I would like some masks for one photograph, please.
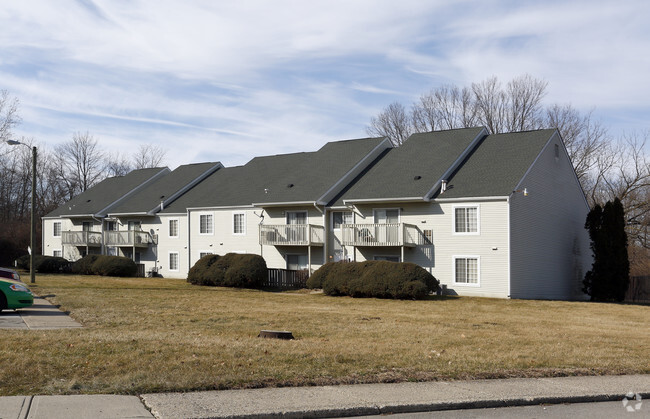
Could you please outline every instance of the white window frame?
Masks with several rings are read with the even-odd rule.
[[[341,231],[341,227],[336,228],[334,222],[334,214],[337,213],[341,213],[342,215],[342,221],[341,225],[348,224],[354,224],[354,213],[351,211],[342,211],[338,210],[336,211],[331,211],[330,216],[330,220],[331,230],[336,231]],[[350,218],[350,222],[345,222],[345,214],[349,214]]]
[[[179,218],[170,218],[167,223],[168,227],[168,237],[171,238],[179,238],[180,236],[180,223]],[[172,222],[176,222],[176,235],[172,235],[172,231],[171,224]]]
[[[232,234],[241,236],[246,235],[246,212],[242,211],[235,211],[233,212],[232,213]],[[236,232],[236,219],[238,215],[241,215],[243,220],[242,225],[242,232]]]
[[[214,251],[210,250],[199,250],[198,253],[198,259],[196,260],[200,260],[203,257],[209,255],[207,254],[211,255],[215,254]]]
[[[53,228],[52,233],[53,231],[53,237],[61,237],[62,233],[62,222],[60,221],[55,221],[57,222],[53,222]],[[57,224],[58,226],[58,236],[57,233]]]
[[[178,251],[169,251],[168,254],[169,271],[172,272],[179,272],[180,268],[180,255]],[[176,255],[176,269],[172,269],[172,255]]]
[[[57,257],[56,252],[57,253],[58,252],[61,254],[58,257],[63,257],[62,249],[53,249],[52,251],[52,255],[53,257]]]
[[[452,258],[452,268],[453,284],[456,285],[461,286],[476,287],[480,287],[481,283],[481,265],[480,256],[476,255],[453,255]],[[459,259],[476,259],[477,263],[477,283],[461,282],[457,282],[456,271],[456,261]]]
[[[398,218],[397,223],[399,224],[401,221],[401,208],[396,207],[394,208],[373,208],[373,223],[377,224],[377,217],[376,215],[377,211],[383,211],[396,210],[398,214]]]
[[[200,212],[202,213],[198,213],[198,223],[199,235],[203,235],[206,236],[210,235],[214,235],[214,221],[215,217],[213,212]],[[205,232],[205,233],[201,232],[201,217],[203,217],[204,216],[209,216],[211,220],[211,229],[209,232]]]
[[[480,214],[480,206],[477,204],[471,204],[467,205],[452,205],[452,234],[455,235],[466,235],[464,236],[480,235],[481,226],[480,219],[481,219]],[[456,209],[467,209],[469,208],[476,208],[476,222],[477,232],[456,232]]]

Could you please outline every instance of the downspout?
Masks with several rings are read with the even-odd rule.
[[[191,214],[190,210],[187,210],[187,239],[188,261],[188,272],[192,265],[191,264]]]

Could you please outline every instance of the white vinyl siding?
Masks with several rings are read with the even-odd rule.
[[[479,208],[477,204],[473,206],[453,206],[453,228],[454,234],[472,234],[476,235],[480,233],[479,224]]]
[[[212,235],[214,231],[213,225],[213,214],[199,214],[199,234],[204,235]]]
[[[53,237],[61,237],[61,230],[62,223],[60,222],[54,222],[53,225]]]
[[[246,230],[245,213],[243,212],[237,212],[233,213],[233,229],[232,231],[234,235],[242,235],[246,234]]]
[[[177,219],[170,219],[169,222],[169,237],[172,238],[178,238],[179,236],[179,220]]]
[[[172,271],[179,271],[179,253],[177,252],[169,252],[169,270]]]
[[[463,285],[480,286],[480,258],[477,256],[453,256],[453,268],[454,284],[459,285]]]

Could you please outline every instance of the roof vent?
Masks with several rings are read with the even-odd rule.
[[[419,175],[418,175],[414,177],[414,180],[420,180],[422,177]]]
[[[445,179],[441,180],[441,190],[440,192],[441,194],[445,192],[447,188],[447,180],[443,180]]]
[[[91,200],[89,199],[85,202],[91,202]]]
[[[291,188],[295,186],[293,185],[295,184],[291,183],[286,186],[289,188]]]
[[[162,195],[161,194],[160,199],[164,199],[165,197],[165,195]]]

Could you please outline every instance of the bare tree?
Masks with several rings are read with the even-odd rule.
[[[604,127],[597,121],[593,121],[591,112],[583,115],[570,105],[562,105],[554,104],[546,108],[545,125],[549,127],[557,128],[560,133],[565,144],[577,175],[584,187],[590,181],[586,178],[592,174],[597,164],[603,165],[608,146],[612,141]]]
[[[130,172],[133,168],[133,163],[129,159],[129,158],[119,152],[115,152],[107,155],[106,160],[106,176],[109,177],[119,176],[123,176]]]
[[[432,90],[427,94],[420,96],[419,101],[413,104],[412,111],[412,125],[415,132],[425,132],[432,131],[436,129],[450,129],[475,126],[477,122],[476,108],[471,91],[467,88],[460,89],[456,86],[450,85],[445,85]]]
[[[398,102],[394,102],[389,105],[376,117],[371,118],[370,124],[365,131],[371,136],[388,137],[395,146],[401,145],[412,133],[411,124],[407,113],[403,105]]]
[[[163,164],[165,157],[167,151],[159,146],[151,144],[143,144],[145,145],[140,145],[137,154],[133,157],[134,169],[138,169],[159,167]]]
[[[62,144],[56,148],[57,157],[56,168],[59,179],[64,183],[68,193],[69,199],[91,187],[105,177],[105,171],[104,154],[98,144],[98,140],[87,132],[83,133],[78,132],[73,134],[72,140]]]
[[[8,91],[4,90],[0,90],[0,141],[4,143],[6,140],[11,139],[13,127],[20,122],[20,118],[18,114],[18,107],[19,103],[18,99],[9,95]]]

